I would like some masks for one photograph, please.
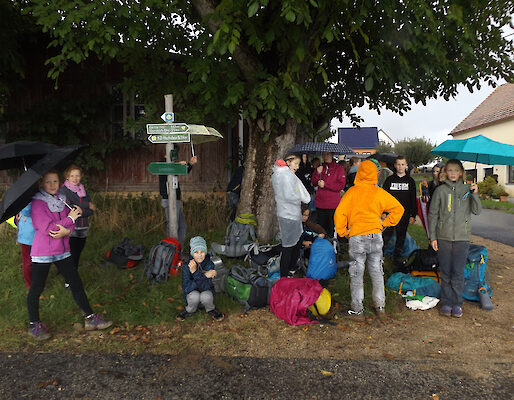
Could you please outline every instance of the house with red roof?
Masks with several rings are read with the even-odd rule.
[[[476,136],[480,134],[498,142],[514,145],[514,84],[507,83],[498,87],[460,123],[449,133],[456,139],[465,139]],[[486,176],[493,175],[497,175],[498,183],[504,185],[510,197],[514,197],[514,166],[477,164],[475,172],[475,163],[468,162],[464,162],[464,168],[469,172],[476,176],[477,181],[482,181]]]

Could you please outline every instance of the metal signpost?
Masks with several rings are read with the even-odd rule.
[[[156,175],[167,175],[167,186],[169,210],[169,218],[168,235],[178,239],[177,203],[176,192],[178,185],[177,175],[187,175],[187,165],[172,161],[177,161],[179,152],[174,150],[174,143],[191,143],[191,149],[194,157],[194,150],[190,135],[195,135],[196,143],[201,143],[208,140],[198,141],[199,135],[222,138],[221,134],[212,128],[201,125],[192,125],[185,123],[176,123],[173,108],[173,96],[169,94],[165,96],[165,112],[161,115],[161,119],[166,123],[162,124],[147,124],[146,128],[148,136],[148,140],[152,143],[166,143],[166,163],[158,162],[150,163],[147,168],[150,173]],[[169,155],[173,153],[173,159]]]

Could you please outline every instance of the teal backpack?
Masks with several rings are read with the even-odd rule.
[[[435,297],[440,299],[441,288],[438,282],[430,278],[421,278],[400,272],[397,272],[392,274],[386,283],[386,287],[399,293],[403,294],[409,291],[413,291],[414,295]]]
[[[472,301],[480,301],[479,292],[480,287],[485,289],[490,298],[493,292],[492,287],[488,284],[487,277],[487,264],[488,256],[487,249],[483,246],[471,244],[469,248],[467,264],[466,264],[464,272],[464,288],[462,296],[464,299]]]

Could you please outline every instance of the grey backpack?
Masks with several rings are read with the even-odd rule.
[[[249,238],[252,242],[256,242],[256,237],[254,225],[251,223],[245,223],[239,222],[237,219],[231,222],[227,227],[225,239],[225,244],[221,245],[216,243],[212,243],[212,249],[217,253],[229,257],[241,257],[247,254],[247,249],[249,242]]]
[[[177,251],[176,245],[161,241],[158,245],[153,246],[147,259],[146,260],[143,275],[147,280],[155,283],[168,280],[170,273],[170,269],[172,266],[173,257]]]

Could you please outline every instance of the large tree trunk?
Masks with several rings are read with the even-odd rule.
[[[274,192],[271,183],[272,168],[276,160],[284,157],[286,152],[294,145],[296,136],[297,124],[295,120],[289,118],[279,135],[270,135],[270,139],[266,142],[263,140],[265,133],[255,121],[249,121],[250,127],[250,135],[249,146],[246,153],[245,167],[238,213],[250,212],[256,215],[258,223],[257,234],[260,242],[265,243],[274,237],[278,230]]]

